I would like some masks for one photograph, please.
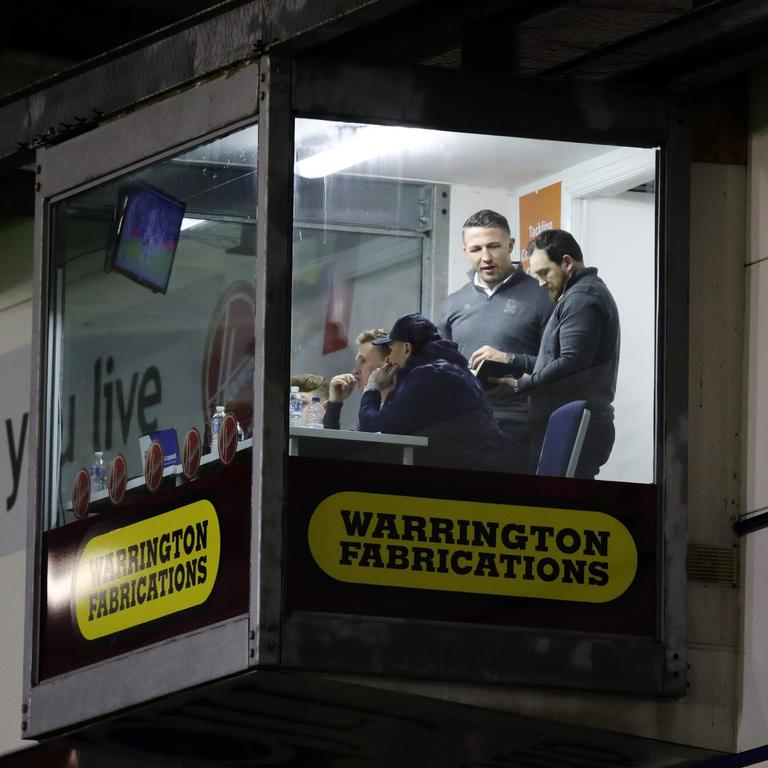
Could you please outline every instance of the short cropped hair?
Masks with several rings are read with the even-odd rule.
[[[531,253],[535,250],[542,250],[546,252],[549,259],[556,264],[562,264],[564,255],[569,255],[577,261],[581,262],[585,261],[580,247],[573,236],[569,232],[558,229],[549,229],[542,231],[529,245],[529,249],[532,245]]]
[[[462,234],[468,229],[474,227],[487,228],[497,228],[502,230],[509,236],[511,231],[508,221],[504,216],[495,211],[488,209],[484,209],[474,213],[466,219],[462,228]]]
[[[319,391],[326,400],[329,395],[329,381],[320,375],[312,374],[298,374],[291,377],[290,386],[297,386],[300,392],[308,393],[309,392]]]
[[[387,330],[379,328],[366,330],[357,335],[356,341],[358,345],[373,341],[373,340],[386,337],[390,334]],[[377,348],[381,353],[383,357],[388,356],[391,350],[389,345],[377,345]]]

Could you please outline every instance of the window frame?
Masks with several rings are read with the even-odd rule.
[[[470,680],[613,690],[676,696],[686,693],[685,560],[687,507],[688,269],[688,149],[686,104],[680,97],[661,91],[592,83],[530,81],[468,72],[428,70],[391,70],[342,62],[272,59],[271,66],[291,69],[289,105],[281,93],[281,109],[290,111],[290,118],[313,118],[637,147],[660,148],[657,155],[656,310],[655,432],[656,558],[657,588],[656,637],[645,638],[451,624],[440,629],[425,621],[338,614],[285,613],[282,662],[293,668],[417,677],[441,664],[412,649],[437,646],[440,631],[449,631],[468,661],[460,673],[443,676]],[[555,670],[530,665],[532,644],[542,637],[555,644],[564,663]],[[605,660],[602,672],[586,678],[567,661],[584,644]],[[497,109],[479,114],[456,108],[455,94],[472,94],[471,105],[494,105]],[[268,194],[289,196],[293,176],[287,165],[289,179],[271,176]],[[324,643],[320,653],[306,639],[326,632],[339,641]],[[353,662],[349,660],[349,636],[364,637]],[[523,658],[522,671],[510,671],[506,658]],[[530,104],[524,115],[510,105]],[[285,258],[290,259],[290,243],[286,243]],[[633,657],[632,669],[624,661]],[[562,115],[571,115],[565,126]]]
[[[136,674],[137,658],[132,652],[56,677],[40,680],[39,664],[44,562],[43,539],[58,478],[59,442],[55,437],[60,399],[57,389],[59,376],[62,286],[57,280],[52,248],[52,206],[84,191],[244,127],[259,122],[259,65],[251,64],[130,112],[64,143],[37,150],[38,180],[35,211],[33,344],[39,345],[32,359],[30,429],[30,483],[27,543],[27,581],[23,691],[24,703],[23,734],[29,738],[194,685],[213,681],[247,668],[248,614],[243,614],[184,636],[162,641],[142,650],[141,669],[164,670],[156,675]],[[189,662],[183,670],[172,661],[181,652]],[[132,678],[131,690],[113,684],[115,680]],[[81,696],[83,690],[104,691],[104,696]],[[218,649],[213,659],[209,651],[212,644]]]

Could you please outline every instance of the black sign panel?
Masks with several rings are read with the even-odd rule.
[[[306,611],[639,636],[653,638],[657,630],[657,537],[656,490],[655,486],[373,464],[289,458],[286,604],[289,611]]]

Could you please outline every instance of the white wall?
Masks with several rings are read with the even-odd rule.
[[[18,453],[22,419],[29,409],[30,388],[29,383],[31,329],[32,219],[7,219],[0,221],[0,299],[0,433],[0,755],[30,745],[20,739],[25,597],[25,556],[28,459],[25,452],[18,476],[16,494],[13,500],[14,479],[11,467],[11,455]],[[15,446],[9,446],[9,421]]]
[[[745,355],[746,387],[745,430],[743,514],[749,515],[768,512],[768,400],[765,395],[768,391],[768,66],[752,74],[749,154],[747,250],[745,264],[747,286]],[[743,661],[738,743],[739,749],[749,749],[768,742],[768,610],[768,529],[748,534],[743,544],[742,560],[744,584],[743,607]]]
[[[746,264],[748,287],[748,388],[747,453],[746,513],[768,509],[768,473],[763,470],[768,454],[768,400],[764,397],[768,389],[768,352],[765,347],[768,340],[768,213],[768,126],[753,133],[750,139],[750,200],[749,247]]]
[[[614,197],[596,197],[584,199],[581,204],[581,246],[588,264],[596,267],[613,295],[619,309],[621,329],[621,349],[616,394],[614,402],[616,438],[610,459],[600,471],[600,479],[653,483],[653,435],[655,347],[655,196],[650,194],[628,192]]]
[[[0,557],[0,610],[2,614],[0,625],[0,721],[0,755],[30,745],[30,742],[22,742],[20,736],[23,666],[25,589],[25,553],[23,549]]]

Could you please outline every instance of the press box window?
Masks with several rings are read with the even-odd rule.
[[[304,119],[295,122],[293,304],[290,385],[301,386],[311,373],[313,389],[303,393],[304,412],[291,425],[291,451],[293,455],[434,465],[434,448],[442,448],[438,466],[463,468],[460,437],[444,428],[444,416],[432,423],[420,422],[402,432],[419,442],[372,434],[355,441],[362,390],[370,372],[369,358],[385,363],[370,341],[356,342],[362,333],[391,328],[399,316],[419,312],[444,330],[445,312],[476,271],[464,250],[462,223],[475,212],[488,208],[505,216],[515,243],[510,256],[517,270],[527,270],[526,244],[546,229],[563,229],[573,234],[583,251],[586,267],[595,267],[616,302],[621,330],[621,349],[613,401],[616,441],[597,478],[649,484],[654,481],[657,241],[656,206],[656,150]],[[355,384],[341,407],[338,434],[308,428],[307,405],[315,395],[328,410],[326,384],[337,374],[352,374]],[[503,330],[489,328],[487,338],[476,329],[466,332],[456,324],[452,335],[465,359],[485,343],[502,347]],[[535,358],[540,345],[506,336],[504,352],[525,352]],[[505,308],[512,324],[514,313],[528,311],[514,297]],[[491,401],[496,417],[505,409]],[[453,462],[447,439],[457,448]],[[511,464],[504,471],[521,471]]]
[[[147,445],[154,439],[162,445],[160,486],[181,482],[184,441],[192,429],[198,431],[202,465],[216,463],[210,455],[210,422],[217,405],[232,413],[239,428],[240,448],[249,442],[252,426],[253,339],[257,129],[254,125],[89,188],[52,205],[52,247],[56,292],[52,382],[55,398],[47,423],[52,451],[49,472],[48,528],[110,507],[109,471],[118,456],[124,459],[125,489],[120,499],[133,499],[147,492],[145,476]],[[88,503],[78,510],[78,472],[102,461],[105,477],[92,470]]]

